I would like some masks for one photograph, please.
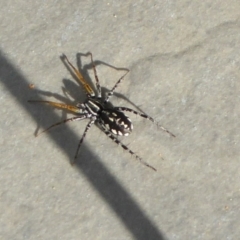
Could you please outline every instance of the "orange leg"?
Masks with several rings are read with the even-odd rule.
[[[93,90],[90,86],[86,81],[82,75],[71,63],[68,59],[66,55],[63,55],[63,56],[66,60],[69,65],[72,69],[76,75],[76,76],[79,81],[83,86],[85,90],[87,93],[88,94],[91,96],[95,96],[95,94]]]
[[[54,102],[48,101],[31,100],[28,100],[28,102],[33,103],[44,103],[52,106],[58,108],[62,109],[66,109],[71,112],[76,113],[81,113],[80,109],[79,108],[74,106],[61,103]]]

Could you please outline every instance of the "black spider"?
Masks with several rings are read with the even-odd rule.
[[[133,130],[133,126],[131,121],[124,113],[124,111],[130,112],[137,115],[147,119],[155,123],[154,119],[146,114],[140,113],[132,109],[125,107],[116,107],[112,106],[109,102],[110,97],[112,96],[115,90],[129,71],[130,70],[126,69],[127,72],[118,80],[110,92],[107,93],[105,97],[103,97],[101,92],[101,88],[91,53],[89,53],[94,72],[96,82],[97,92],[97,97],[93,90],[83,77],[81,73],[73,66],[65,55],[62,56],[67,62],[74,72],[76,76],[79,81],[83,86],[87,96],[87,100],[83,103],[79,103],[75,105],[69,105],[55,102],[47,101],[30,100],[27,102],[36,103],[45,103],[58,108],[65,109],[73,113],[77,116],[63,120],[63,121],[56,123],[52,125],[40,133],[45,132],[54,127],[67,122],[72,121],[76,121],[86,119],[90,119],[80,140],[77,149],[74,160],[75,161],[82,143],[87,133],[90,128],[94,123],[98,125],[106,135],[119,145],[125,150],[127,150],[130,154],[135,156],[141,163],[155,171],[156,169],[144,161],[135,153],[131,150],[119,140],[118,140],[116,136],[126,136],[130,134]],[[158,126],[169,134],[174,137],[176,136],[163,127]]]

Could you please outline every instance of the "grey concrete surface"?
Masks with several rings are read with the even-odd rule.
[[[168,239],[239,239],[240,231],[240,144],[239,139],[240,120],[240,1],[233,0],[179,1],[75,1],[15,1],[0,2],[0,96],[1,102],[0,137],[0,239],[52,239],[137,240]],[[159,171],[154,172],[143,166],[109,139],[95,126],[89,131],[74,168],[70,163],[74,156],[78,142],[88,121],[68,123],[36,138],[33,134],[70,115],[47,106],[26,103],[30,99],[45,99],[70,103],[68,97],[81,102],[84,97],[82,90],[61,60],[60,55],[64,52],[74,65],[78,65],[88,80],[94,80],[89,58],[80,55],[92,51],[102,86],[107,90],[111,89],[122,73],[101,63],[106,63],[118,67],[130,68],[130,72],[117,90],[112,100],[115,105],[139,108],[153,117],[177,136],[173,139],[150,122],[129,114],[135,127],[133,133],[121,140]]]

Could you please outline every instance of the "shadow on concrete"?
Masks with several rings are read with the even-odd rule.
[[[137,204],[126,191],[109,172],[99,160],[98,156],[91,152],[85,143],[82,147],[81,152],[83,153],[81,159],[76,162],[76,167],[81,171],[102,197],[109,205],[135,239],[142,240],[164,240],[163,236],[153,223],[144,213]],[[29,84],[30,84],[20,71],[14,67],[4,55],[4,53],[0,50],[0,80],[6,89],[11,93],[13,98],[15,98],[17,104],[18,104],[28,112],[30,117],[32,117],[39,125],[39,113],[37,114],[35,107],[37,105],[32,105],[27,102],[27,100],[32,99],[42,100],[40,92],[38,95],[37,91],[33,91],[29,90]],[[51,131],[46,134],[54,141],[57,146],[65,151],[69,158],[69,162],[72,160],[75,153],[75,144],[73,149],[72,143],[78,143],[79,137],[65,124],[63,127],[67,130],[62,132],[63,136],[60,138],[56,131]],[[46,117],[52,123],[59,121],[59,117],[53,111],[49,111]],[[45,128],[49,126],[49,122],[42,123],[41,128]],[[86,76],[85,71],[83,76]]]

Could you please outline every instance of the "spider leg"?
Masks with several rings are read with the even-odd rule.
[[[108,92],[106,99],[105,98],[104,103],[107,103],[108,102],[110,98],[113,94],[115,90],[121,82],[126,75],[128,74],[129,70],[130,69],[126,69],[127,72],[118,80],[110,92]]]
[[[94,97],[95,95],[94,91],[93,90],[90,86],[86,81],[82,75],[71,63],[68,59],[66,55],[63,55],[63,56],[66,60],[69,65],[72,69],[76,75],[76,76],[79,81],[83,86],[88,96]]]
[[[80,113],[80,109],[79,108],[72,105],[69,105],[61,103],[53,102],[49,101],[33,100],[28,100],[28,102],[33,103],[44,103],[52,106],[57,108],[69,110],[71,112],[76,113]]]
[[[77,149],[73,162],[71,164],[73,165],[75,163],[79,150],[84,139],[88,131],[91,127],[93,123],[94,123],[96,119],[94,118],[90,120],[86,127],[81,139],[80,139]]]
[[[175,135],[162,126],[157,123],[153,118],[145,114],[141,113],[138,112],[132,109],[125,107],[116,107],[114,108],[120,111],[127,111],[135,114],[136,115],[140,116],[149,120],[153,122],[154,123],[164,131],[166,132],[173,137],[177,137]]]
[[[75,121],[82,120],[88,117],[84,116],[86,115],[82,116],[79,116],[66,119],[62,121],[56,123],[52,125],[38,134],[37,133],[36,137],[43,133],[48,131],[52,128],[61,124],[67,123],[67,122],[71,121]]]
[[[133,156],[135,156],[136,159],[141,163],[147,167],[148,167],[153,170],[156,171],[157,171],[156,169],[144,161],[143,161],[141,157],[139,157],[136,153],[131,150],[125,145],[120,141],[110,132],[105,129],[103,129],[104,133],[116,143],[116,144],[121,145],[122,148],[127,151]]]
[[[87,53],[89,54],[91,58],[91,62],[93,67],[94,74],[96,82],[97,90],[98,94],[98,98],[101,98],[102,94],[101,92],[101,88],[98,76],[97,75],[96,67],[94,63],[92,54],[91,52]]]

